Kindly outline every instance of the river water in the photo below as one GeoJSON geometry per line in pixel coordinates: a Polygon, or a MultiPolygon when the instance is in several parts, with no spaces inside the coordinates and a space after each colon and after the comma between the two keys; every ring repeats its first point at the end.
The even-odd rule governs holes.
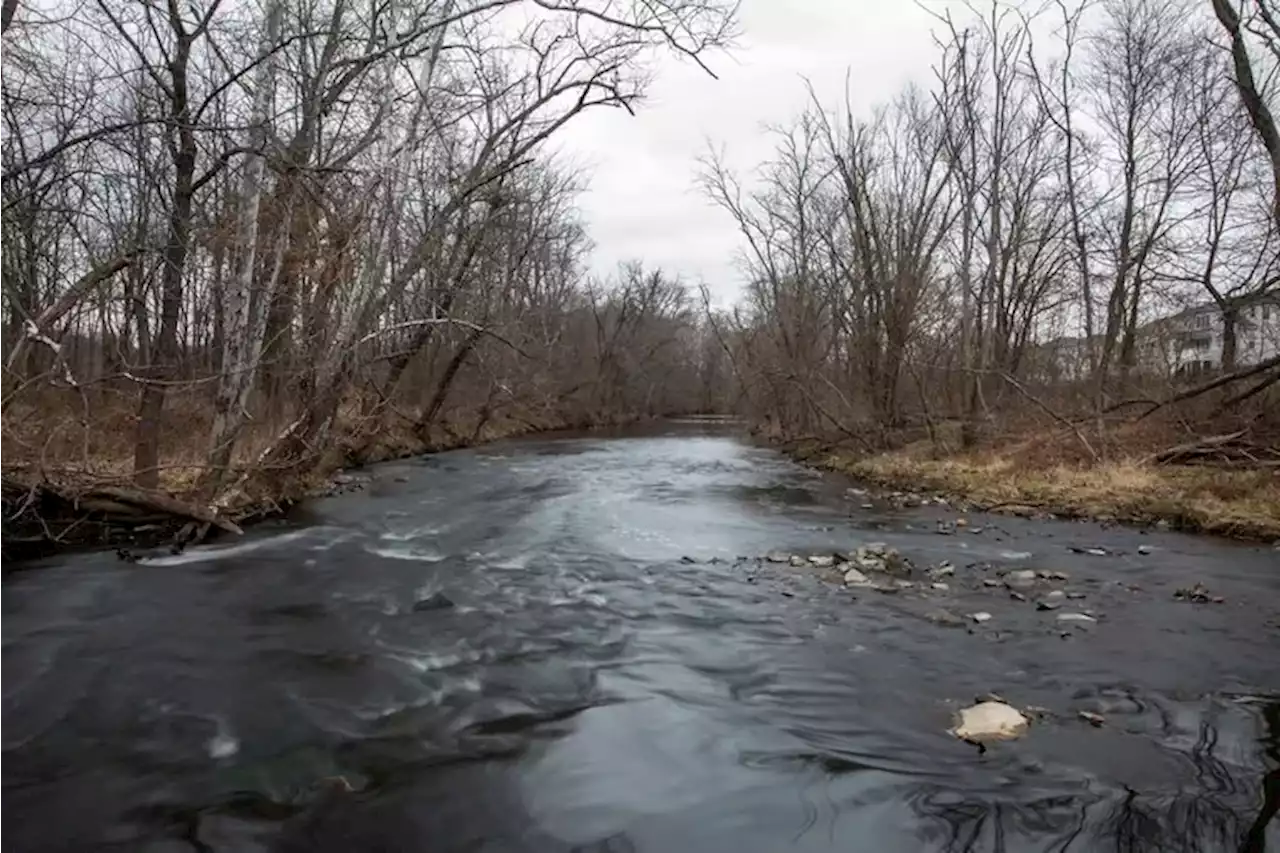
{"type": "Polygon", "coordinates": [[[241,540],[128,564],[106,554],[67,557],[8,576],[3,593],[5,851],[733,851],[1260,851],[1280,847],[1280,551],[1179,535],[974,515],[948,536],[949,508],[898,510],[704,422],[675,422],[641,433],[524,440],[377,467],[365,492],[328,499],[277,525],[255,528],[241,540]],[[826,553],[884,541],[922,568],[949,559],[957,569],[946,590],[852,593],[816,571],[759,562],[765,552],[826,553]],[[1013,705],[1048,709],[1024,738],[980,752],[946,734],[954,710],[993,690],[1013,705]],[[1099,617],[1076,627],[982,582],[1012,567],[1066,572],[1069,608],[1099,617]],[[1174,601],[1173,590],[1201,581],[1225,604],[1174,601]],[[960,616],[987,610],[991,621],[954,628],[930,620],[941,609],[960,616]],[[1084,709],[1106,718],[1098,728],[1077,716],[1084,709]]]}

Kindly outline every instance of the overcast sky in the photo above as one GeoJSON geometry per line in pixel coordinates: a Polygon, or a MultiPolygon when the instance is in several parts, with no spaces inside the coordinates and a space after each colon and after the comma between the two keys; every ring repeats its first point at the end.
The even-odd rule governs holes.
{"type": "MultiPolygon", "coordinates": [[[[785,122],[802,111],[808,99],[803,78],[811,79],[824,103],[839,105],[848,72],[853,107],[863,113],[894,96],[909,80],[928,81],[937,54],[930,33],[939,23],[912,0],[743,0],[740,45],[729,55],[715,55],[708,62],[721,79],[715,81],[691,63],[665,59],[659,64],[649,96],[634,118],[619,110],[603,110],[582,116],[567,130],[561,148],[591,166],[593,176],[581,204],[597,249],[593,266],[598,273],[610,273],[619,261],[635,258],[679,274],[692,283],[705,280],[720,305],[733,302],[741,282],[734,258],[739,242],[732,218],[710,205],[693,184],[697,158],[707,150],[707,140],[725,147],[732,163],[748,166],[769,157],[773,144],[761,125],[785,122]]],[[[924,0],[934,9],[945,9],[945,0],[924,0]]]]}

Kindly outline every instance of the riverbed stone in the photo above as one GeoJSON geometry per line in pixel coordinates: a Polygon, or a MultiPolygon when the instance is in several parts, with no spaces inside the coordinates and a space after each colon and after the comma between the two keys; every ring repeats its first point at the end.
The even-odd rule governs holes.
{"type": "Polygon", "coordinates": [[[992,619],[992,615],[988,612],[982,611],[969,614],[969,618],[974,622],[980,624],[990,621],[992,619]]]}
{"type": "Polygon", "coordinates": [[[836,561],[834,555],[813,555],[808,558],[808,562],[813,566],[819,568],[830,568],[834,566],[836,561]]]}
{"type": "Polygon", "coordinates": [[[1024,735],[1029,726],[1029,719],[1016,709],[1006,703],[994,701],[987,701],[959,710],[955,726],[949,732],[962,740],[980,743],[994,741],[1015,739],[1024,735]]]}
{"type": "Polygon", "coordinates": [[[884,571],[886,567],[884,561],[871,555],[855,554],[852,562],[855,567],[867,572],[880,572],[884,571]]]}
{"type": "Polygon", "coordinates": [[[931,578],[936,579],[940,579],[955,575],[955,569],[953,565],[950,561],[944,560],[930,569],[928,573],[931,578]]]}
{"type": "Polygon", "coordinates": [[[1077,713],[1081,719],[1087,722],[1095,728],[1104,726],[1105,718],[1100,714],[1091,711],[1081,710],[1077,713]]]}
{"type": "Polygon", "coordinates": [[[783,551],[774,550],[766,553],[764,558],[766,562],[777,564],[781,564],[788,563],[791,559],[791,554],[783,551]]]}
{"type": "Polygon", "coordinates": [[[845,584],[851,586],[862,586],[869,585],[871,582],[867,575],[856,568],[850,568],[844,572],[843,580],[845,584]]]}
{"type": "Polygon", "coordinates": [[[1010,589],[1023,590],[1031,588],[1035,585],[1037,578],[1036,571],[1029,569],[1023,570],[1016,570],[1008,572],[1003,579],[1004,585],[1010,589]]]}
{"type": "Polygon", "coordinates": [[[947,610],[938,609],[925,614],[925,619],[935,624],[945,627],[961,628],[965,626],[966,622],[964,618],[947,610]]]}
{"type": "Polygon", "coordinates": [[[442,592],[437,592],[425,598],[415,601],[412,609],[416,612],[432,611],[452,608],[456,605],[449,597],[442,592]]]}
{"type": "Polygon", "coordinates": [[[1175,599],[1188,601],[1195,603],[1222,603],[1226,600],[1221,596],[1213,595],[1209,591],[1202,583],[1197,583],[1189,588],[1182,588],[1175,591],[1174,596],[1175,599]]]}
{"type": "Polygon", "coordinates": [[[792,555],[789,560],[790,567],[799,568],[806,566],[808,564],[806,559],[798,555],[792,555]]]}
{"type": "Polygon", "coordinates": [[[1075,612],[1058,614],[1057,621],[1063,623],[1072,623],[1083,624],[1096,623],[1098,620],[1094,617],[1087,614],[1075,612]]]}

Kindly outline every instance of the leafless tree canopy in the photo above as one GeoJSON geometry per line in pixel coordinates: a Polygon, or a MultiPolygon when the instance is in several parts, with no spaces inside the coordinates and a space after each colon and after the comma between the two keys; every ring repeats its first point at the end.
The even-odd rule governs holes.
{"type": "Polygon", "coordinates": [[[720,0],[402,0],[281,2],[71,0],[63,4],[4,3],[3,249],[5,462],[41,477],[61,472],[187,491],[221,506],[261,482],[306,471],[335,451],[386,453],[474,439],[496,424],[537,429],[703,407],[706,336],[681,282],[662,271],[627,265],[609,282],[587,276],[589,240],[574,208],[582,177],[548,154],[548,141],[587,110],[637,107],[654,58],[665,51],[706,66],[734,35],[734,4],[720,0]]]}
{"type": "Polygon", "coordinates": [[[891,428],[959,423],[964,444],[1010,409],[1028,410],[1055,428],[1070,427],[1090,455],[1097,451],[1077,426],[1121,409],[1129,417],[1183,396],[1188,384],[1221,373],[1219,404],[1259,403],[1280,374],[1280,229],[1274,111],[1280,86],[1280,33],[1272,0],[1056,0],[1032,9],[994,1],[936,18],[937,50],[930,86],[907,89],[869,117],[817,98],[793,124],[776,130],[776,155],[752,174],[735,173],[718,150],[703,159],[702,181],[710,199],[735,219],[742,236],[742,267],[750,282],[743,306],[715,325],[752,412],[776,434],[867,436],[891,428]]]}

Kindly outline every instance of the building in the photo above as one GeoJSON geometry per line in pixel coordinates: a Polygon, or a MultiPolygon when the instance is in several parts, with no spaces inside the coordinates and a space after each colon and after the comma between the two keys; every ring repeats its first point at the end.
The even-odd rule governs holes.
{"type": "MultiPolygon", "coordinates": [[[[1174,330],[1175,373],[1182,374],[1208,372],[1220,369],[1222,365],[1224,338],[1223,308],[1216,303],[1206,303],[1185,310],[1169,319],[1174,330]]],[[[1266,292],[1236,299],[1229,303],[1237,311],[1236,330],[1236,367],[1246,367],[1280,355],[1280,292],[1266,292]]]]}

